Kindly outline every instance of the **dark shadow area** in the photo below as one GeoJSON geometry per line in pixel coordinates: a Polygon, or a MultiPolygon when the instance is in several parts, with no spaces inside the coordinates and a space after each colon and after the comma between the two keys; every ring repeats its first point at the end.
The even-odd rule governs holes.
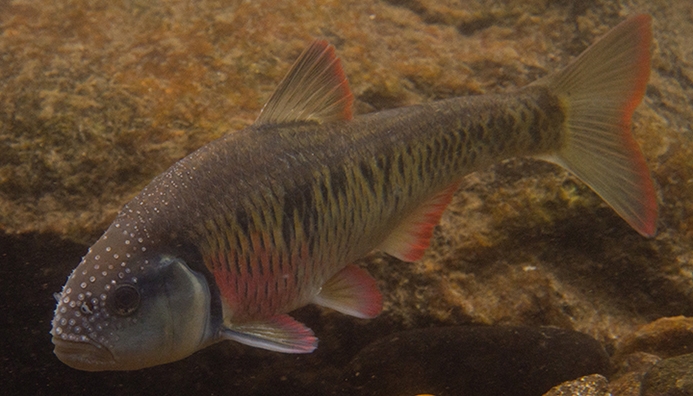
{"type": "Polygon", "coordinates": [[[229,342],[222,342],[197,353],[186,359],[167,365],[131,372],[102,372],[92,373],[75,370],[61,363],[54,355],[49,332],[55,304],[53,293],[60,291],[65,280],[87,250],[87,246],[76,244],[53,236],[39,235],[12,236],[0,234],[0,288],[3,294],[0,303],[0,325],[3,335],[0,357],[0,379],[3,394],[25,394],[42,395],[77,394],[200,395],[272,395],[281,394],[328,395],[337,393],[340,371],[362,347],[398,328],[384,315],[372,321],[360,320],[309,306],[292,313],[295,318],[312,328],[321,340],[316,353],[306,355],[286,355],[252,348],[229,342]]]}
{"type": "MultiPolygon", "coordinates": [[[[547,365],[544,352],[534,354],[542,358],[532,357],[526,350],[540,351],[546,348],[544,339],[503,337],[505,344],[494,341],[492,347],[469,351],[470,347],[482,343],[494,334],[505,334],[503,328],[458,326],[436,331],[443,324],[422,318],[414,325],[426,335],[408,340],[415,346],[388,343],[399,338],[392,333],[406,329],[386,312],[374,320],[361,320],[311,306],[292,312],[292,316],[312,328],[320,338],[319,350],[309,355],[287,355],[257,349],[229,342],[222,342],[175,363],[132,372],[84,372],[69,368],[55,357],[49,333],[55,304],[53,293],[59,290],[88,247],[45,235],[0,236],[0,258],[2,298],[0,305],[3,334],[0,374],[4,394],[58,395],[62,394],[215,395],[361,395],[391,389],[403,390],[396,379],[381,374],[389,372],[411,377],[404,389],[413,391],[422,387],[437,389],[438,395],[455,394],[451,390],[460,383],[496,384],[495,389],[506,389],[504,395],[527,395],[527,389],[513,386],[518,377],[532,389],[545,389],[564,380],[581,375],[581,367],[595,367],[602,371],[608,371],[608,362],[598,342],[578,333],[566,331],[565,341],[572,345],[573,337],[584,338],[596,355],[586,355],[586,366],[572,364],[565,370],[549,375],[541,368],[547,365]],[[380,379],[359,377],[360,366],[369,361],[381,370],[380,379]],[[444,370],[449,376],[422,376],[444,370]],[[464,364],[471,364],[480,369],[469,371],[464,364]],[[475,336],[449,336],[458,332],[475,336]],[[478,370],[489,372],[480,378],[478,370]],[[498,370],[483,369],[488,366],[498,370]],[[377,352],[384,345],[385,351],[377,352]]],[[[556,346],[550,348],[555,356],[561,356],[567,349],[556,346]]],[[[535,334],[539,329],[518,329],[507,334],[512,335],[519,331],[535,334]]]]}

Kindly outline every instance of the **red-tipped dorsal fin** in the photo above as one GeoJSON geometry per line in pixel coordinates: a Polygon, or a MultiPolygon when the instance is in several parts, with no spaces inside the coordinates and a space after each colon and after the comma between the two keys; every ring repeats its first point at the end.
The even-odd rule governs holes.
{"type": "Polygon", "coordinates": [[[401,260],[411,262],[415,261],[421,258],[430,244],[430,239],[432,236],[434,227],[438,224],[445,209],[450,202],[460,183],[455,183],[437,194],[427,201],[400,223],[387,238],[385,242],[380,245],[378,249],[383,251],[401,260]]]}
{"type": "Polygon", "coordinates": [[[319,294],[314,298],[313,303],[333,309],[339,312],[360,318],[374,318],[382,311],[382,298],[375,281],[365,270],[352,264],[347,266],[327,281],[323,286],[319,294]]]}
{"type": "Polygon", "coordinates": [[[315,40],[303,52],[280,83],[264,107],[255,124],[278,124],[297,121],[309,121],[322,122],[351,119],[353,97],[339,60],[335,54],[335,48],[324,40],[315,40]]]}
{"type": "Polygon", "coordinates": [[[656,233],[657,205],[654,186],[643,155],[631,133],[631,116],[644,95],[650,71],[651,17],[647,15],[636,15],[626,20],[611,30],[564,69],[536,83],[547,86],[559,97],[568,117],[565,122],[566,128],[562,146],[557,152],[538,157],[558,164],[572,172],[590,187],[639,233],[645,236],[652,236],[656,233]]]}

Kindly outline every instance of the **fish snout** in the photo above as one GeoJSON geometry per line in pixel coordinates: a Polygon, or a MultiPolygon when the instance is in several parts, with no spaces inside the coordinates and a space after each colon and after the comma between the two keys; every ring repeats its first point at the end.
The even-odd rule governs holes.
{"type": "Polygon", "coordinates": [[[107,370],[117,363],[113,355],[108,349],[101,345],[97,344],[88,338],[84,339],[74,340],[64,339],[59,336],[53,335],[52,340],[55,347],[54,350],[55,355],[64,363],[69,366],[76,369],[90,371],[98,371],[107,370]]]}

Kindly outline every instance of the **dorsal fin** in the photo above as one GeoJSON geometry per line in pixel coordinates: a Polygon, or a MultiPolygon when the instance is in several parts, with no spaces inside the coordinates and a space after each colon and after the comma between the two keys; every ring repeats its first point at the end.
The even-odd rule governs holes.
{"type": "Polygon", "coordinates": [[[336,56],[334,47],[324,40],[315,40],[299,57],[274,92],[264,107],[255,124],[278,124],[296,121],[311,121],[322,122],[351,119],[352,115],[351,109],[353,97],[339,60],[336,56]]]}

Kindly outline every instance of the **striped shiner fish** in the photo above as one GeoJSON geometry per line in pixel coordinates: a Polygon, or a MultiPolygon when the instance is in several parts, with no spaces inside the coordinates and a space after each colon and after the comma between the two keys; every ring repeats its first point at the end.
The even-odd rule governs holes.
{"type": "Polygon", "coordinates": [[[654,236],[657,216],[655,192],[645,160],[631,134],[631,116],[644,95],[650,69],[651,17],[639,14],[622,22],[564,69],[511,93],[463,97],[351,117],[352,95],[332,45],[317,39],[304,51],[277,88],[252,126],[223,136],[177,162],[123,207],[110,227],[88,251],[59,294],[51,331],[57,357],[71,367],[84,370],[131,370],[176,361],[223,339],[280,352],[309,353],[318,346],[314,332],[289,316],[288,312],[311,303],[361,318],[373,318],[382,310],[382,297],[369,273],[351,263],[377,249],[405,261],[415,261],[425,253],[434,228],[464,175],[509,157],[529,156],[553,162],[571,171],[605,200],[628,223],[643,236],[654,236]]]}

